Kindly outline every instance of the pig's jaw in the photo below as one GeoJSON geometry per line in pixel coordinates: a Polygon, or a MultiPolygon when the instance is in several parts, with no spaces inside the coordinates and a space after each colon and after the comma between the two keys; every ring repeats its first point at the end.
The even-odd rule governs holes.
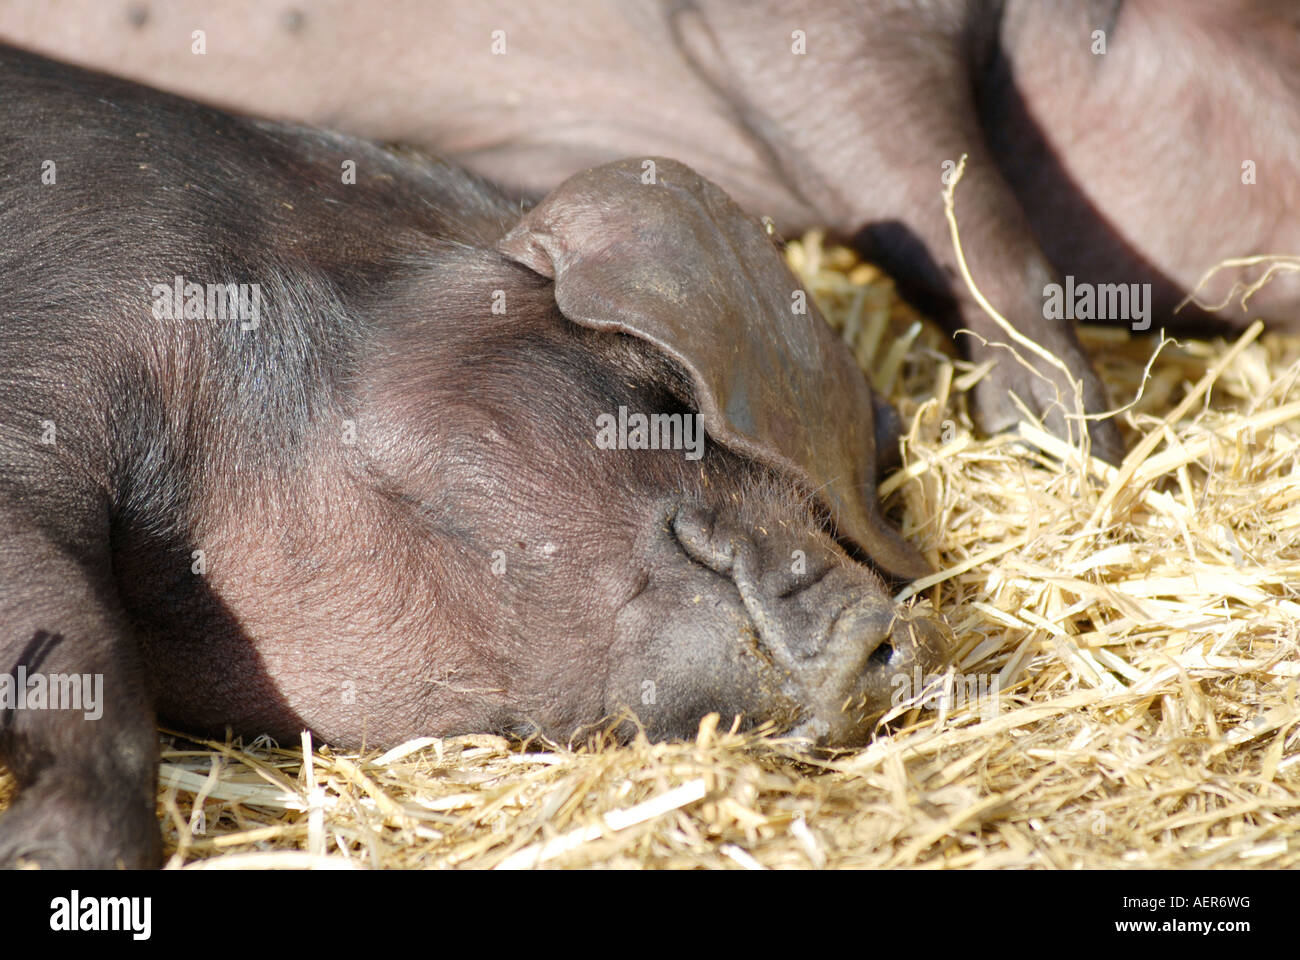
{"type": "Polygon", "coordinates": [[[694,511],[679,511],[674,518],[673,530],[687,555],[731,579],[768,659],[781,677],[784,695],[799,706],[800,718],[790,733],[824,745],[853,744],[867,739],[870,723],[888,706],[892,675],[909,673],[916,665],[928,670],[939,663],[947,652],[941,628],[924,620],[911,618],[891,600],[883,582],[868,568],[835,556],[817,570],[805,567],[801,575],[774,582],[769,568],[773,550],[761,551],[753,541],[734,528],[726,531],[694,511]]]}
{"type": "Polygon", "coordinates": [[[654,737],[690,737],[703,714],[714,710],[729,718],[739,713],[747,724],[768,721],[822,746],[845,746],[866,742],[874,719],[889,707],[895,673],[937,668],[949,650],[941,628],[897,609],[880,579],[866,567],[849,560],[807,514],[770,509],[765,520],[741,497],[739,508],[679,504],[669,510],[656,543],[638,546],[638,556],[650,557],[648,586],[620,611],[606,707],[633,709],[654,737]]]}

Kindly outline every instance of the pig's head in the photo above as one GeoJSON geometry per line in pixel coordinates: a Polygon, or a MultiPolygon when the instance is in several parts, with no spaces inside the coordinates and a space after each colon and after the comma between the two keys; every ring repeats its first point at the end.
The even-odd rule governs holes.
{"type": "Polygon", "coordinates": [[[789,272],[773,243],[721,190],[674,161],[659,159],[651,183],[640,160],[593,169],[565,183],[529,213],[498,244],[510,263],[467,251],[453,292],[413,291],[412,296],[500,306],[491,316],[431,338],[416,323],[403,332],[377,369],[384,421],[376,476],[437,541],[443,610],[436,658],[446,672],[443,724],[563,735],[630,707],[653,737],[689,736],[711,710],[752,723],[771,719],[824,745],[862,742],[890,701],[893,677],[938,666],[947,654],[946,629],[893,603],[885,580],[921,577],[928,565],[879,513],[875,485],[879,426],[869,385],[789,272]]]}

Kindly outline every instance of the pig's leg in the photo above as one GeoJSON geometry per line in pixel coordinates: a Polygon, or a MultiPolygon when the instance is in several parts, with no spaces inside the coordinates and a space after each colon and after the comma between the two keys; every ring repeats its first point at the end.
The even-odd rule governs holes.
{"type": "MultiPolygon", "coordinates": [[[[1043,287],[1056,278],[1011,190],[994,163],[979,122],[975,76],[996,47],[996,21],[984,4],[944,0],[922,6],[903,2],[873,4],[868,14],[856,3],[829,2],[791,13],[775,2],[751,5],[705,0],[676,14],[682,50],[736,104],[744,125],[771,147],[774,161],[794,190],[844,233],[858,235],[870,254],[924,301],[948,305],[955,326],[976,332],[965,344],[973,361],[996,360],[997,366],[977,387],[975,397],[982,426],[994,433],[1021,419],[1010,393],[1017,394],[1058,433],[1067,433],[1066,412],[1075,412],[1069,377],[1021,347],[1031,371],[1005,351],[980,341],[1008,343],[1009,337],[981,310],[960,277],[942,201],[943,175],[964,153],[970,157],[956,199],[965,258],[977,285],[1014,327],[1056,355],[1083,384],[1084,409],[1093,413],[1106,409],[1105,395],[1067,322],[1045,320],[1043,287]]],[[[1114,460],[1122,453],[1117,432],[1111,423],[1092,423],[1093,451],[1114,460]]]]}
{"type": "Polygon", "coordinates": [[[0,815],[0,867],[13,867],[24,861],[48,867],[152,867],[160,860],[160,839],[156,816],[157,735],[139,656],[118,603],[109,569],[107,508],[102,496],[68,494],[73,478],[60,477],[46,497],[15,486],[0,486],[0,672],[17,677],[79,674],[82,690],[99,699],[80,710],[0,709],[0,757],[17,778],[21,791],[9,810],[0,815]]]}

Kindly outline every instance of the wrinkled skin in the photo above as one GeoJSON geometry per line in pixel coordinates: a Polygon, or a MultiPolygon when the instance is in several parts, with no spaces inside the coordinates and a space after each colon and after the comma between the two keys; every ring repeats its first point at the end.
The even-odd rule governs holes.
{"type": "Polygon", "coordinates": [[[597,169],[563,186],[527,215],[501,191],[444,162],[394,153],[344,136],[239,119],[137,86],[0,49],[0,671],[103,676],[102,717],[64,710],[0,710],[0,758],[18,778],[20,795],[0,820],[0,865],[130,867],[157,864],[155,720],[192,732],[295,739],[302,729],[347,748],[483,730],[568,737],[631,709],[652,737],[690,736],[707,712],[777,723],[819,744],[863,743],[895,689],[890,679],[941,666],[947,651],[944,629],[894,604],[877,569],[905,578],[925,571],[925,561],[879,515],[874,488],[877,438],[870,390],[820,316],[789,312],[796,283],[760,226],[687,168],[660,157],[654,184],[642,183],[640,160],[597,169]],[[607,450],[594,443],[596,417],[619,408],[687,414],[699,408],[711,435],[698,460],[678,450],[607,450]],[[159,318],[154,285],[179,275],[200,283],[260,283],[258,320],[159,318]],[[828,424],[821,402],[842,410],[844,423],[828,424]]]}
{"type": "MultiPolygon", "coordinates": [[[[1107,403],[1066,321],[1044,319],[1044,285],[1069,275],[1084,283],[1152,283],[1151,326],[1159,329],[1202,272],[1224,258],[1300,248],[1295,138],[1300,69],[1300,30],[1291,0],[1005,0],[830,0],[808,3],[633,0],[552,7],[516,3],[392,0],[381,13],[343,0],[270,5],[254,0],[152,2],[0,0],[0,37],[246,112],[334,126],[350,133],[428,146],[522,192],[540,196],[580,169],[630,155],[664,154],[684,161],[728,190],[747,210],[772,216],[784,232],[825,224],[856,240],[923,306],[993,342],[1008,338],[981,313],[959,279],[940,199],[942,165],[971,155],[958,198],[965,247],[976,282],[1016,327],[1056,353],[1083,382],[1090,411],[1107,403]],[[206,54],[191,53],[191,32],[206,30],[206,54]],[[1244,160],[1257,164],[1258,184],[1242,184],[1244,160]],[[1106,34],[1107,54],[1093,55],[1094,29],[1106,34]],[[794,30],[806,36],[806,54],[792,54],[794,30]],[[493,53],[493,31],[504,31],[505,54],[493,53]]],[[[975,360],[999,360],[975,392],[982,425],[995,432],[1020,419],[1009,390],[1065,433],[1056,396],[1074,396],[1057,369],[1030,356],[1041,377],[970,336],[960,340],[975,360]]],[[[1294,316],[1300,285],[1284,276],[1254,302],[1267,313],[1294,316]]],[[[1113,460],[1122,452],[1112,425],[1093,426],[1095,450],[1113,460]]]]}

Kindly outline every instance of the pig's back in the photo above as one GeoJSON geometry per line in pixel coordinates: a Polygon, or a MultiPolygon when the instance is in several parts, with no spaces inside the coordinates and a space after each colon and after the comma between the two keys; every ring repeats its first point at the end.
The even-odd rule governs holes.
{"type": "Polygon", "coordinates": [[[0,46],[0,178],[5,202],[0,210],[0,241],[6,254],[47,254],[74,265],[95,248],[97,268],[164,257],[170,261],[237,241],[242,256],[298,256],[347,273],[432,242],[491,245],[518,216],[518,205],[473,176],[441,161],[396,153],[343,135],[240,118],[133,83],[63,65],[32,54],[0,46]],[[81,221],[76,228],[61,218],[71,215],[81,221]]]}

